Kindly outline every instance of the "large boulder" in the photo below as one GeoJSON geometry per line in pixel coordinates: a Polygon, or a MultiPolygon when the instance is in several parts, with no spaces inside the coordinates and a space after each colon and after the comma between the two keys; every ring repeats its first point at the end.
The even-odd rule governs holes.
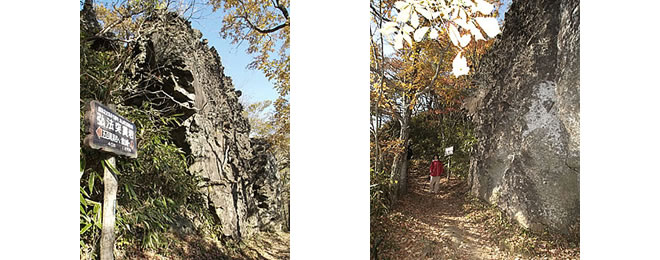
{"type": "Polygon", "coordinates": [[[538,231],[545,228],[566,234],[579,234],[579,133],[579,0],[530,0],[526,1],[514,1],[507,13],[502,35],[498,37],[491,50],[481,61],[474,77],[478,89],[466,104],[475,124],[475,133],[479,140],[472,158],[469,177],[472,193],[483,199],[495,204],[524,227],[538,231]]]}

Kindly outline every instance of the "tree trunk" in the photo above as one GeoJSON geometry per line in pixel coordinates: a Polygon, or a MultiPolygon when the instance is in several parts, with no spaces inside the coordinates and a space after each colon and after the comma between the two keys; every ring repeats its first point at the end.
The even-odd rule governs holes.
{"type": "Polygon", "coordinates": [[[395,199],[400,194],[405,194],[407,191],[407,147],[409,138],[410,130],[409,126],[412,112],[410,106],[411,101],[409,97],[405,96],[403,99],[403,105],[402,103],[403,113],[401,119],[399,120],[400,126],[399,140],[403,144],[403,148],[401,152],[397,153],[394,158],[392,167],[391,172],[391,178],[398,181],[394,188],[395,193],[394,195],[395,199]]]}
{"type": "MultiPolygon", "coordinates": [[[[116,197],[118,185],[117,176],[109,170],[107,165],[104,169],[104,191],[102,228],[100,258],[102,260],[113,260],[114,256],[113,249],[114,251],[115,233],[114,235],[115,227],[115,217],[116,197]]],[[[116,160],[114,156],[111,156],[107,161],[110,166],[116,167],[116,160]]]]}
{"type": "Polygon", "coordinates": [[[399,191],[398,193],[402,195],[406,193],[407,191],[407,185],[408,169],[409,161],[407,160],[407,156],[404,155],[405,158],[402,159],[402,163],[401,172],[399,180],[399,191]]]}
{"type": "MultiPolygon", "coordinates": [[[[380,87],[378,90],[378,97],[376,103],[375,110],[376,126],[374,129],[374,137],[376,149],[374,164],[374,169],[378,174],[380,171],[382,167],[383,169],[382,154],[379,143],[379,135],[380,123],[381,121],[380,116],[379,105],[381,101],[382,93],[381,94],[384,84],[385,77],[384,60],[384,41],[383,37],[380,37],[380,50],[381,56],[380,63],[378,68],[380,71],[380,87]]],[[[382,1],[380,1],[378,7],[379,5],[379,13],[383,14],[382,13],[382,1]]],[[[379,23],[379,28],[382,28],[383,24],[383,20],[380,16],[379,23]]]]}

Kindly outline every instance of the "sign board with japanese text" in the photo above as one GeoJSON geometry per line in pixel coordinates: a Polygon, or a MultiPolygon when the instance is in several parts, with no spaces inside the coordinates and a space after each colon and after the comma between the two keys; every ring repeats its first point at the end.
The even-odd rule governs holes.
{"type": "Polygon", "coordinates": [[[452,155],[453,153],[453,146],[446,148],[445,149],[445,155],[452,155]]]}
{"type": "Polygon", "coordinates": [[[125,118],[119,115],[112,110],[97,101],[91,101],[85,115],[86,125],[88,125],[89,134],[84,138],[84,144],[91,148],[126,156],[133,158],[137,158],[136,125],[125,118]]]}

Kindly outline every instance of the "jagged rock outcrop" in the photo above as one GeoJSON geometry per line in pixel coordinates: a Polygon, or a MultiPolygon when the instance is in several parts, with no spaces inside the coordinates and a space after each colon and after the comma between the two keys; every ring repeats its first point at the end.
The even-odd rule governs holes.
{"type": "Polygon", "coordinates": [[[94,4],[92,0],[85,0],[83,6],[82,10],[80,12],[80,27],[81,35],[87,36],[80,41],[91,41],[90,49],[98,51],[106,51],[117,48],[117,46],[114,42],[108,39],[114,38],[114,34],[110,32],[106,32],[101,36],[96,36],[101,32],[102,28],[96,17],[96,13],[94,7],[93,9],[94,4]]]}
{"type": "Polygon", "coordinates": [[[224,68],[215,48],[207,46],[207,41],[201,39],[201,32],[191,27],[189,22],[172,13],[160,13],[149,18],[142,26],[141,36],[135,39],[132,56],[127,71],[134,84],[127,90],[135,94],[126,102],[136,106],[148,99],[165,113],[183,114],[182,127],[175,132],[178,146],[194,157],[189,169],[191,173],[201,176],[205,183],[201,187],[207,196],[209,205],[219,220],[224,235],[239,239],[249,236],[259,230],[276,226],[282,219],[273,213],[280,207],[277,168],[272,160],[263,158],[266,151],[259,146],[253,151],[249,136],[250,126],[239,101],[240,91],[234,89],[231,79],[223,73],[224,68]]]}
{"type": "Polygon", "coordinates": [[[251,162],[253,177],[254,175],[253,185],[259,218],[258,222],[260,230],[282,230],[284,223],[284,209],[285,203],[282,199],[283,186],[282,185],[282,176],[278,166],[278,162],[273,154],[269,151],[270,145],[265,139],[253,138],[250,141],[254,152],[254,156],[251,162]]]}
{"type": "Polygon", "coordinates": [[[88,35],[92,35],[97,33],[102,29],[96,17],[95,11],[93,7],[93,0],[85,0],[83,6],[82,10],[80,12],[80,28],[81,32],[88,35]]]}
{"type": "Polygon", "coordinates": [[[476,125],[475,133],[479,140],[471,161],[470,182],[472,194],[497,205],[523,226],[537,231],[545,228],[567,234],[579,234],[579,118],[579,0],[531,0],[513,2],[506,16],[504,29],[491,50],[481,61],[474,78],[479,88],[467,103],[467,107],[476,125]]]}

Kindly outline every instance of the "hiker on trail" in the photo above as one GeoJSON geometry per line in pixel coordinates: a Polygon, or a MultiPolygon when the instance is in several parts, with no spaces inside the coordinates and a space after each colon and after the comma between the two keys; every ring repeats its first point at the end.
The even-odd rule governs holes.
{"type": "Polygon", "coordinates": [[[437,155],[434,155],[434,158],[430,166],[430,177],[431,175],[430,182],[430,188],[432,193],[436,193],[439,187],[441,177],[444,172],[444,168],[443,163],[439,160],[437,155]]]}

